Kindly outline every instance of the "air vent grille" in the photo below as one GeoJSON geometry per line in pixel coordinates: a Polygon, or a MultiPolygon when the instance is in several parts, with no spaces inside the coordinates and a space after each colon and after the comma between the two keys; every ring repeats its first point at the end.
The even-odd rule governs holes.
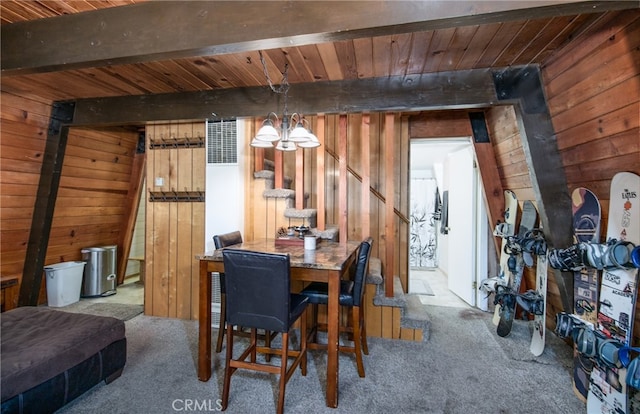
{"type": "Polygon", "coordinates": [[[236,120],[229,121],[207,121],[207,164],[237,164],[237,135],[236,120]]]}

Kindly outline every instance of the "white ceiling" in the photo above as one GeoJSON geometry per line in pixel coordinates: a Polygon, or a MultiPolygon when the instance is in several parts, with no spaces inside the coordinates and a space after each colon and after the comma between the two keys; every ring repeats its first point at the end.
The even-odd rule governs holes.
{"type": "Polygon", "coordinates": [[[451,138],[439,140],[429,139],[411,139],[410,161],[411,171],[432,171],[434,163],[435,164],[444,162],[445,158],[449,153],[457,151],[470,145],[470,139],[466,138],[451,138]]]}

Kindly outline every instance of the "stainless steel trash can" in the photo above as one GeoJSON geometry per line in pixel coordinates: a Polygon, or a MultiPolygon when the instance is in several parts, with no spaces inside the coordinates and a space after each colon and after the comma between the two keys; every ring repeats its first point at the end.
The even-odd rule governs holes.
{"type": "Polygon", "coordinates": [[[116,293],[116,275],[117,253],[117,246],[103,246],[99,247],[89,247],[81,250],[82,256],[82,260],[86,262],[83,277],[81,296],[85,297],[108,296],[116,293]]]}

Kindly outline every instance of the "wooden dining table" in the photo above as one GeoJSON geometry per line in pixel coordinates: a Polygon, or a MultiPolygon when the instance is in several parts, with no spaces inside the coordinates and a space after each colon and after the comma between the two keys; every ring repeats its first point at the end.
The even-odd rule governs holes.
{"type": "MultiPolygon", "coordinates": [[[[309,282],[315,281],[328,283],[328,298],[327,313],[328,331],[326,405],[333,408],[338,407],[339,337],[339,303],[340,279],[348,275],[348,269],[355,260],[359,243],[355,242],[334,242],[323,240],[318,242],[315,250],[305,250],[303,245],[281,244],[274,239],[259,239],[232,246],[230,248],[271,253],[290,254],[291,279],[309,282]]],[[[200,381],[209,381],[212,371],[212,361],[211,357],[212,345],[211,326],[212,272],[224,272],[222,248],[196,257],[200,261],[199,289],[199,304],[198,377],[200,381]]]]}

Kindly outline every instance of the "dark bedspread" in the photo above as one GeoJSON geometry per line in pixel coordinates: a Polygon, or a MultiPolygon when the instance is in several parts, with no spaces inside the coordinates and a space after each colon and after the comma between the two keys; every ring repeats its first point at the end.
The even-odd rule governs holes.
{"type": "Polygon", "coordinates": [[[0,351],[1,361],[0,367],[1,373],[1,399],[4,401],[48,380],[82,362],[110,344],[125,337],[125,326],[123,321],[114,318],[60,311],[45,307],[20,307],[0,314],[1,329],[0,333],[1,343],[0,351]]]}

